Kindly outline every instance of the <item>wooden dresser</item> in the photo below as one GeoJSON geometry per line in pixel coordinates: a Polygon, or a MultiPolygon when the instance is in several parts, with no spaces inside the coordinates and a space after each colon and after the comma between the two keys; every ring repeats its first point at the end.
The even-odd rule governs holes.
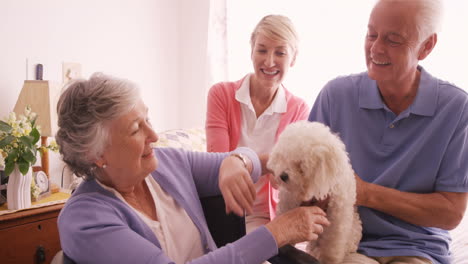
{"type": "Polygon", "coordinates": [[[31,209],[16,212],[3,215],[0,215],[0,263],[5,264],[22,263],[20,264],[35,263],[50,263],[57,252],[61,249],[58,231],[57,222],[58,215],[64,204],[62,203],[53,205],[31,209]]]}

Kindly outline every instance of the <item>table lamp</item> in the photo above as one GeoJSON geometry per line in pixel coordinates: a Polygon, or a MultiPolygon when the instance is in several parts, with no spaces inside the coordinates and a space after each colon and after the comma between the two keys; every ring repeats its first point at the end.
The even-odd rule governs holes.
{"type": "MultiPolygon", "coordinates": [[[[36,123],[40,127],[41,135],[41,143],[43,146],[47,146],[47,141],[48,137],[54,137],[57,130],[57,123],[56,106],[61,87],[57,84],[49,81],[39,80],[25,80],[20,94],[13,111],[18,115],[23,113],[26,106],[30,106],[32,112],[34,112],[38,115],[36,123]]],[[[50,183],[49,162],[48,150],[46,149],[41,156],[41,165],[42,169],[46,174],[50,183]]],[[[57,185],[50,184],[52,193],[57,192],[59,189],[57,185]]]]}

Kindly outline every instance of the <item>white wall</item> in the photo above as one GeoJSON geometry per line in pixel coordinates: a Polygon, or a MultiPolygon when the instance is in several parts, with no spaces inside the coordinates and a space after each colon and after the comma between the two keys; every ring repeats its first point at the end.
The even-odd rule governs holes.
{"type": "MultiPolygon", "coordinates": [[[[338,0],[316,1],[292,0],[286,5],[283,0],[228,0],[229,76],[230,81],[238,79],[248,72],[253,72],[250,56],[250,49],[249,40],[250,34],[258,21],[267,14],[282,14],[288,16],[295,24],[301,40],[296,64],[289,72],[284,83],[289,90],[306,100],[311,106],[314,102],[316,96],[324,85],[330,80],[338,76],[365,71],[364,48],[364,41],[369,15],[375,0],[338,0]]],[[[468,1],[450,0],[445,0],[445,16],[437,45],[429,57],[420,63],[427,70],[434,76],[447,80],[468,91],[468,68],[465,64],[468,59],[468,36],[464,28],[468,23],[468,1]]]]}
{"type": "Polygon", "coordinates": [[[84,77],[88,77],[92,72],[100,71],[133,80],[141,86],[146,102],[151,110],[152,118],[157,128],[178,127],[178,106],[173,103],[179,97],[179,79],[177,73],[179,69],[179,9],[180,1],[160,0],[82,0],[78,1],[66,0],[1,0],[0,5],[0,59],[0,86],[2,97],[0,108],[0,116],[6,115],[13,107],[26,75],[26,59],[29,58],[30,64],[39,62],[44,65],[44,79],[61,82],[61,62],[66,61],[82,63],[84,77]]]}
{"type": "Polygon", "coordinates": [[[207,44],[209,16],[210,0],[183,0],[181,6],[180,12],[181,18],[180,20],[181,30],[179,54],[180,62],[180,68],[176,71],[180,82],[180,92],[179,103],[180,107],[179,118],[181,127],[204,127],[204,123],[206,112],[206,92],[211,84],[207,82],[208,70],[207,51],[207,44]]]}
{"type": "MultiPolygon", "coordinates": [[[[129,79],[136,82],[141,86],[144,99],[150,110],[150,117],[156,129],[161,130],[183,126],[179,117],[181,111],[179,101],[182,80],[196,74],[196,68],[181,78],[181,64],[187,59],[193,59],[188,51],[180,52],[180,50],[191,49],[192,45],[181,45],[181,30],[189,30],[195,16],[190,14],[188,9],[181,9],[182,2],[170,0],[81,0],[77,1],[67,0],[0,0],[0,118],[6,117],[13,108],[27,74],[26,59],[31,63],[42,63],[44,67],[44,79],[62,82],[61,62],[78,62],[82,64],[84,77],[89,77],[92,72],[100,71],[129,79]]],[[[58,184],[63,166],[56,154],[51,153],[51,172],[58,184]]],[[[188,1],[192,7],[197,7],[192,1],[188,1]]],[[[34,78],[30,72],[29,79],[34,78]]]]}

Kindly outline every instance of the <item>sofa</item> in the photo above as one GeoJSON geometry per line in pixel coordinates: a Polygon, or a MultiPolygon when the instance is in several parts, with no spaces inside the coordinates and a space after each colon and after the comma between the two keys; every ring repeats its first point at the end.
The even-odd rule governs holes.
{"type": "Polygon", "coordinates": [[[205,130],[202,128],[192,128],[188,129],[178,129],[168,130],[161,132],[157,133],[159,138],[157,142],[152,145],[158,147],[167,147],[182,148],[187,150],[198,151],[206,151],[206,139],[205,130]]]}
{"type": "MultiPolygon", "coordinates": [[[[159,140],[153,145],[163,147],[173,147],[196,151],[206,151],[206,136],[203,128],[192,128],[188,129],[177,129],[169,130],[158,133],[159,140]]],[[[450,247],[454,257],[453,264],[468,264],[468,212],[465,216],[459,226],[455,229],[450,231],[452,237],[452,241],[450,247]]]]}

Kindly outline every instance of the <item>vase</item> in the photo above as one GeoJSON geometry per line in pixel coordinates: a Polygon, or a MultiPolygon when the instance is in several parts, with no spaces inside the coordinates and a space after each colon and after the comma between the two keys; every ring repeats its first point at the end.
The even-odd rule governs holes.
{"type": "Polygon", "coordinates": [[[7,188],[7,202],[9,210],[16,210],[23,209],[31,207],[31,188],[32,174],[32,170],[30,167],[26,175],[22,175],[17,165],[9,176],[7,188]]]}

